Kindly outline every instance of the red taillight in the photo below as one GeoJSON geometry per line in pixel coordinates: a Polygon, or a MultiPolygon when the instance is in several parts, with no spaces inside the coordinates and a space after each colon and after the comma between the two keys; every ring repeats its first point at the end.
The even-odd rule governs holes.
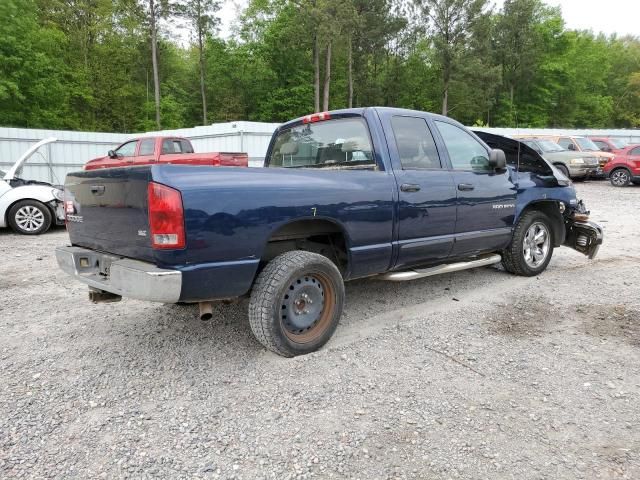
{"type": "Polygon", "coordinates": [[[180,249],[185,247],[184,211],[180,192],[167,186],[151,182],[148,186],[148,210],[149,222],[152,245],[153,249],[180,249]]]}
{"type": "Polygon", "coordinates": [[[326,120],[330,120],[331,118],[330,114],[327,112],[320,112],[303,117],[303,124],[313,123],[326,120]]]}

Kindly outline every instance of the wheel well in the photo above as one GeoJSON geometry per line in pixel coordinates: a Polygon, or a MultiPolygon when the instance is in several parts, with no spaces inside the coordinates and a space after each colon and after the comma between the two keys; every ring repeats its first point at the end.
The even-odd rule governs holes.
{"type": "Polygon", "coordinates": [[[556,201],[541,201],[528,205],[523,211],[521,215],[529,211],[539,211],[545,214],[551,220],[551,226],[553,230],[554,246],[559,247],[564,243],[566,234],[565,224],[563,216],[556,201]]]}
{"type": "Polygon", "coordinates": [[[297,250],[309,251],[323,255],[333,261],[344,276],[348,270],[347,238],[342,227],[335,223],[327,220],[306,219],[292,222],[281,227],[272,234],[266,246],[261,260],[264,265],[277,256],[288,251],[297,250]]]}

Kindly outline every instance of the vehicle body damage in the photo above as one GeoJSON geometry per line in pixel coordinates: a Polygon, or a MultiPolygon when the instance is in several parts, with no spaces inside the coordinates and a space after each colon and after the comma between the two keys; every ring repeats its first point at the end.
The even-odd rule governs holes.
{"type": "MultiPolygon", "coordinates": [[[[491,148],[501,149],[505,152],[507,164],[514,168],[518,177],[518,183],[523,182],[521,187],[526,188],[526,183],[533,178],[538,182],[553,184],[570,185],[570,181],[558,168],[523,141],[480,131],[474,131],[491,148]]],[[[593,259],[597,254],[603,239],[602,227],[588,220],[590,213],[580,199],[576,202],[570,199],[564,215],[565,230],[566,232],[564,245],[586,255],[589,259],[593,259]]]]}
{"type": "Polygon", "coordinates": [[[55,142],[56,138],[47,138],[38,142],[31,147],[5,172],[0,173],[0,227],[9,226],[19,234],[32,235],[44,233],[54,224],[60,225],[64,224],[63,197],[62,187],[46,182],[25,179],[20,176],[26,162],[43,146],[55,142]]]}

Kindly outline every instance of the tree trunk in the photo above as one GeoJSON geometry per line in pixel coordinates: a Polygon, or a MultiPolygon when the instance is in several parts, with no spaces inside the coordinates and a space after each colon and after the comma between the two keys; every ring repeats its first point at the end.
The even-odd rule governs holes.
{"type": "Polygon", "coordinates": [[[451,74],[450,65],[446,59],[443,66],[443,84],[442,107],[442,115],[447,117],[448,111],[448,97],[451,74]]]}
{"type": "Polygon", "coordinates": [[[207,102],[205,88],[205,65],[204,58],[203,33],[199,27],[198,37],[199,45],[199,52],[200,74],[200,83],[202,100],[203,120],[203,125],[207,125],[207,102]]]}
{"type": "Polygon", "coordinates": [[[442,114],[443,116],[447,116],[448,112],[448,91],[449,87],[447,83],[443,91],[442,102],[442,114]]]}
{"type": "Polygon", "coordinates": [[[350,35],[348,43],[348,108],[353,108],[353,45],[352,38],[350,35]]]}
{"type": "Polygon", "coordinates": [[[324,84],[323,111],[328,111],[329,109],[330,92],[331,70],[331,66],[332,46],[331,39],[327,46],[326,54],[326,58],[325,73],[324,84]]]}
{"type": "Polygon", "coordinates": [[[154,0],[149,0],[150,18],[152,57],[154,84],[155,107],[157,128],[161,130],[160,100],[160,89],[158,68],[157,49],[157,37],[156,14],[156,8],[154,0]]]}
{"type": "Polygon", "coordinates": [[[320,109],[320,69],[319,46],[319,42],[317,33],[314,37],[314,45],[313,49],[314,65],[314,111],[319,113],[320,109]]]}

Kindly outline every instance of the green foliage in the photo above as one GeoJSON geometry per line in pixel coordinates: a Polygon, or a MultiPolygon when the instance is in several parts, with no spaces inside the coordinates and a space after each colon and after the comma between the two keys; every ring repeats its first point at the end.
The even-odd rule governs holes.
{"type": "MultiPolygon", "coordinates": [[[[224,40],[216,37],[218,0],[156,0],[161,18],[158,48],[162,124],[164,128],[190,127],[203,123],[203,101],[207,103],[206,122],[241,120],[282,121],[309,113],[314,109],[315,72],[324,84],[327,48],[331,43],[330,109],[347,108],[352,77],[354,106],[385,105],[440,112],[447,91],[447,114],[467,124],[532,127],[640,127],[640,39],[632,37],[607,37],[589,32],[567,30],[559,9],[549,7],[541,0],[506,0],[500,11],[493,11],[485,0],[251,0],[238,24],[239,38],[224,40]],[[186,46],[176,27],[181,20],[189,22],[191,44],[186,46]],[[320,53],[318,72],[314,68],[314,47],[320,53]]],[[[0,0],[0,125],[127,132],[156,129],[148,4],[140,0],[0,0]]]]}

